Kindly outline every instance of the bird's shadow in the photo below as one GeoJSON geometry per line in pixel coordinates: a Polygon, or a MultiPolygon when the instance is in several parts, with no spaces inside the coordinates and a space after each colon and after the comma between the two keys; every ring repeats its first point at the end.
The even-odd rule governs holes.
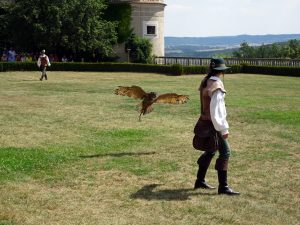
{"type": "Polygon", "coordinates": [[[202,193],[194,191],[194,189],[168,189],[155,191],[154,189],[162,185],[158,184],[151,184],[143,187],[135,193],[130,195],[130,198],[135,199],[142,199],[150,201],[151,200],[157,200],[178,201],[184,201],[189,200],[191,196],[204,195],[216,195],[216,193],[206,193],[208,192],[202,193]]]}
{"type": "Polygon", "coordinates": [[[42,82],[38,79],[23,79],[21,80],[9,80],[7,81],[17,83],[24,82],[42,82]]]}
{"type": "Polygon", "coordinates": [[[85,155],[81,155],[78,157],[83,158],[89,158],[106,157],[116,157],[133,156],[150,155],[152,155],[156,153],[157,152],[140,152],[136,153],[130,152],[122,152],[118,153],[105,153],[101,154],[85,155]]]}
{"type": "Polygon", "coordinates": [[[19,82],[42,82],[38,79],[24,79],[19,82]]]}

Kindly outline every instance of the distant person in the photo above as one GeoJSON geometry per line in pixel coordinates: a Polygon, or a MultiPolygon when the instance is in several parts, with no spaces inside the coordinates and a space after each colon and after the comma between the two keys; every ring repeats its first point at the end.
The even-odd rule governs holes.
{"type": "Polygon", "coordinates": [[[205,176],[212,159],[218,150],[219,152],[219,156],[216,161],[215,168],[218,173],[218,182],[219,180],[218,194],[234,195],[238,195],[241,193],[233,191],[228,185],[227,180],[227,174],[230,151],[229,145],[227,139],[229,135],[228,131],[229,127],[226,117],[227,116],[224,98],[226,93],[223,83],[220,78],[229,67],[226,67],[224,59],[211,59],[209,70],[209,72],[202,81],[199,88],[200,93],[201,111],[201,115],[194,129],[195,135],[193,141],[193,145],[195,149],[200,150],[204,152],[197,161],[199,167],[195,184],[194,189],[202,188],[203,189],[213,189],[215,188],[206,183],[205,176]]]}
{"type": "Polygon", "coordinates": [[[45,54],[45,50],[42,50],[37,62],[37,64],[40,69],[40,70],[42,73],[40,80],[42,81],[44,77],[46,81],[48,79],[47,77],[46,70],[47,72],[47,67],[50,66],[51,66],[48,56],[45,54]]]}
{"type": "Polygon", "coordinates": [[[68,62],[68,60],[66,56],[64,54],[61,60],[63,62],[68,62]]]}
{"type": "Polygon", "coordinates": [[[16,61],[16,57],[17,55],[14,49],[13,48],[9,48],[11,49],[8,51],[8,62],[15,62],[16,61]]]}
{"type": "Polygon", "coordinates": [[[54,60],[54,55],[52,54],[49,55],[49,60],[52,62],[54,62],[55,58],[54,60]]]}
{"type": "Polygon", "coordinates": [[[23,52],[20,56],[20,61],[22,62],[26,62],[27,60],[26,56],[23,52]]]}
{"type": "Polygon", "coordinates": [[[59,58],[56,53],[55,55],[54,53],[53,58],[53,62],[59,62],[59,58]]]}
{"type": "Polygon", "coordinates": [[[74,62],[73,55],[70,55],[68,59],[69,62],[74,62]]]}
{"type": "Polygon", "coordinates": [[[1,61],[3,62],[7,62],[8,59],[7,54],[3,53],[1,57],[1,61]]]}
{"type": "Polygon", "coordinates": [[[32,54],[28,54],[27,52],[26,59],[27,62],[32,62],[32,54]]]}

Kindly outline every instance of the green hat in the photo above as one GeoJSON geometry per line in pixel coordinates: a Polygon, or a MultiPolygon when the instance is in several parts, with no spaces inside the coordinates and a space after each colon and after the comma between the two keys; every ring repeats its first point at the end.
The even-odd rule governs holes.
{"type": "Polygon", "coordinates": [[[210,65],[213,70],[223,71],[228,69],[231,67],[227,67],[225,64],[225,60],[221,58],[212,58],[210,64],[210,65]]]}

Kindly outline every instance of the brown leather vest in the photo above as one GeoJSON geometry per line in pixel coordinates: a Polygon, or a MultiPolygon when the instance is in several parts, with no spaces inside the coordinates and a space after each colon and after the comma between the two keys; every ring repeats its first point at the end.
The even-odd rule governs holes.
{"type": "Polygon", "coordinates": [[[46,56],[42,57],[43,56],[40,56],[41,64],[41,66],[46,67],[44,66],[48,66],[48,64],[46,56]]]}
{"type": "Polygon", "coordinates": [[[203,85],[206,78],[203,80],[202,81],[199,89],[200,91],[201,109],[201,120],[210,120],[211,122],[210,105],[211,97],[215,91],[219,89],[224,93],[226,93],[226,90],[225,90],[222,82],[217,80],[208,79],[207,81],[207,85],[204,89],[203,85]]]}

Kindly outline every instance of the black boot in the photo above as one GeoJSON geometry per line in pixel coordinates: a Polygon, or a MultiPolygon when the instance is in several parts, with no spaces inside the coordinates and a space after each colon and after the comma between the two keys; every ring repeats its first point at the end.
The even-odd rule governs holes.
{"type": "Polygon", "coordinates": [[[214,153],[208,153],[206,152],[199,158],[197,164],[198,162],[199,168],[197,174],[197,179],[195,182],[194,189],[200,189],[198,188],[205,189],[215,189],[215,187],[211,186],[205,182],[205,177],[207,170],[214,155],[214,153]]]}
{"type": "Polygon", "coordinates": [[[219,183],[218,194],[234,195],[238,195],[241,193],[237,192],[236,192],[229,188],[229,187],[227,183],[227,171],[218,170],[218,177],[219,183]]]}
{"type": "Polygon", "coordinates": [[[198,188],[203,189],[214,189],[216,188],[208,184],[204,181],[201,181],[197,179],[194,186],[194,189],[200,189],[198,188]]]}

